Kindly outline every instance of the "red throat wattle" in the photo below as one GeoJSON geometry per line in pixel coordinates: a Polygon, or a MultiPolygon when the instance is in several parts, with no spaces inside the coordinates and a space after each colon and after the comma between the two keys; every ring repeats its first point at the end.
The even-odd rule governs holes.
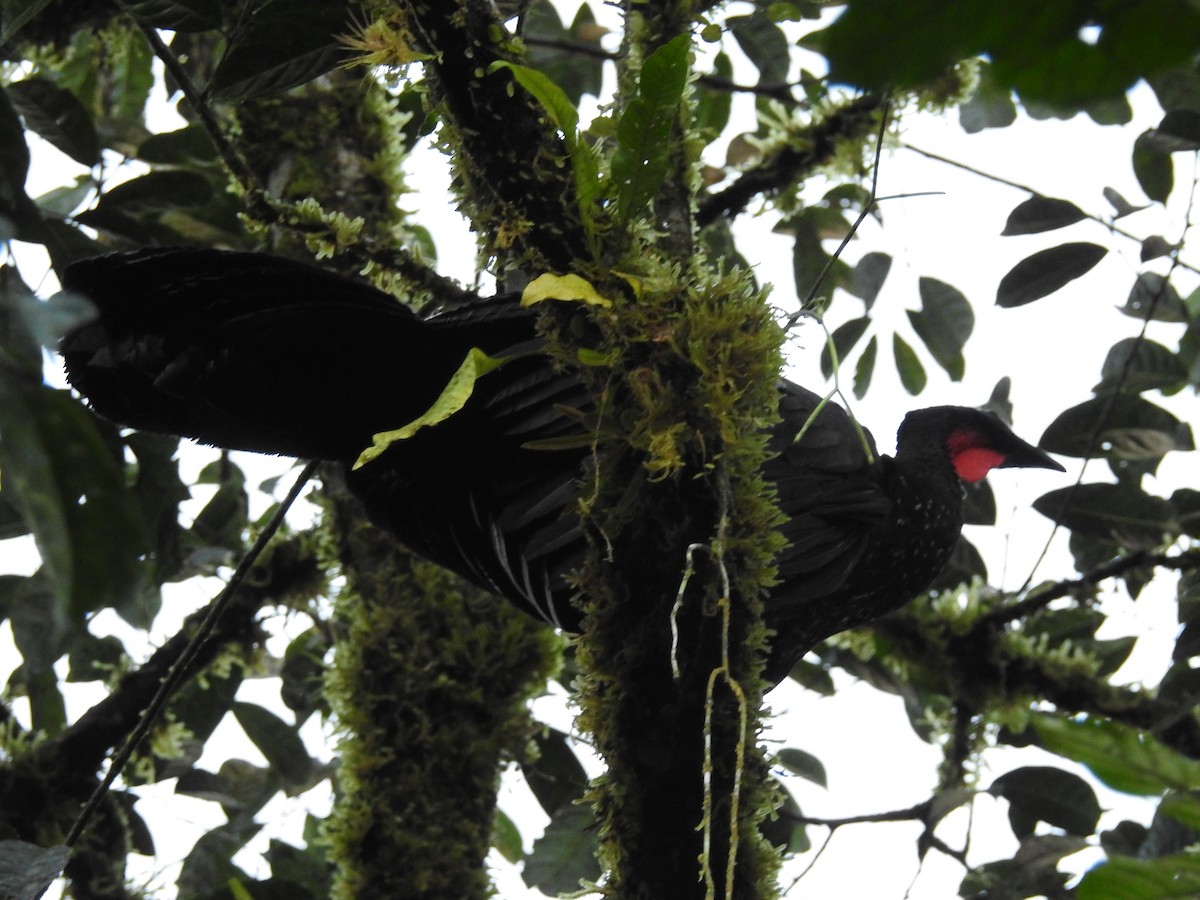
{"type": "Polygon", "coordinates": [[[955,431],[948,437],[946,442],[954,467],[959,478],[969,482],[977,482],[983,479],[990,470],[1002,464],[1005,459],[1004,455],[980,443],[983,437],[979,432],[971,430],[955,431]]]}

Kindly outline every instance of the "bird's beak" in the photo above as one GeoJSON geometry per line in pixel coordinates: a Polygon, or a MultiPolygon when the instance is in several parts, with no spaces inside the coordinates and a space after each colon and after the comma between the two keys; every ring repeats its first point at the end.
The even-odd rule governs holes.
{"type": "Polygon", "coordinates": [[[1001,450],[1004,457],[998,468],[1024,467],[1029,468],[1042,468],[1060,471],[1066,471],[1063,466],[1043,451],[1013,436],[1011,440],[1001,450]]]}

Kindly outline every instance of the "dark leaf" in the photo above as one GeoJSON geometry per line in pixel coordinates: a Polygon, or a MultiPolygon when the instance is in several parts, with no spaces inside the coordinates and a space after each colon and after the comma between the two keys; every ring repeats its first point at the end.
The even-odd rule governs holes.
{"type": "Polygon", "coordinates": [[[302,886],[314,897],[330,897],[329,885],[331,880],[330,866],[324,851],[324,841],[310,842],[307,847],[301,848],[273,839],[263,856],[271,867],[272,877],[296,886],[302,886]]]}
{"type": "Polygon", "coordinates": [[[236,702],[232,706],[232,711],[247,735],[267,760],[277,769],[289,786],[296,788],[307,787],[313,772],[313,762],[295,728],[262,707],[250,703],[236,702]]]}
{"type": "Polygon", "coordinates": [[[1146,837],[1147,830],[1144,825],[1128,820],[1124,820],[1111,830],[1102,831],[1099,836],[1102,849],[1111,857],[1115,855],[1135,856],[1146,837]]]}
{"type": "Polygon", "coordinates": [[[1173,245],[1160,235],[1153,235],[1143,240],[1140,254],[1140,258],[1142,262],[1168,255],[1177,249],[1178,245],[1173,245]]]}
{"type": "Polygon", "coordinates": [[[530,5],[524,21],[524,35],[529,41],[529,65],[545,75],[562,89],[576,107],[584,94],[599,96],[602,83],[603,57],[578,52],[575,48],[580,45],[600,49],[599,39],[603,31],[596,26],[594,15],[587,4],[581,5],[569,29],[564,27],[552,3],[537,2],[530,5]]]}
{"type": "Polygon", "coordinates": [[[100,141],[89,112],[75,95],[43,78],[33,77],[10,85],[8,91],[13,105],[22,116],[28,128],[77,162],[90,167],[100,162],[100,141]]]}
{"type": "Polygon", "coordinates": [[[986,479],[975,482],[963,484],[964,498],[964,523],[976,525],[994,525],[996,520],[996,510],[994,493],[986,479]]]}
{"type": "Polygon", "coordinates": [[[812,754],[797,748],[788,747],[780,750],[777,756],[777,761],[789,772],[823,787],[828,787],[825,768],[819,759],[812,754]]]}
{"type": "Polygon", "coordinates": [[[137,215],[149,212],[170,212],[180,207],[200,206],[212,200],[214,189],[208,179],[198,173],[181,170],[155,171],[123,183],[101,196],[96,208],[106,212],[117,211],[130,215],[137,215]]]}
{"type": "Polygon", "coordinates": [[[759,84],[774,84],[786,81],[790,62],[789,41],[777,24],[765,15],[757,14],[748,16],[734,16],[727,19],[727,24],[739,46],[746,56],[759,71],[759,84]]]}
{"type": "Polygon", "coordinates": [[[65,681],[72,682],[94,681],[110,678],[127,659],[122,642],[114,636],[96,637],[84,631],[78,638],[70,650],[69,659],[69,669],[65,681]]]}
{"type": "Polygon", "coordinates": [[[764,838],[785,855],[791,855],[807,852],[811,847],[802,818],[802,812],[795,800],[787,791],[780,787],[783,797],[783,803],[776,812],[776,816],[759,823],[764,838]]]}
{"type": "Polygon", "coordinates": [[[876,336],[872,335],[855,365],[853,392],[856,397],[860,399],[866,394],[873,375],[877,354],[877,341],[876,336]]]}
{"type": "Polygon", "coordinates": [[[1038,445],[1049,452],[1081,458],[1091,454],[1102,453],[1112,458],[1127,460],[1155,459],[1172,450],[1193,450],[1194,444],[1190,427],[1165,410],[1140,397],[1125,395],[1106,395],[1094,398],[1065,411],[1049,426],[1038,445]]]}
{"type": "Polygon", "coordinates": [[[1010,823],[1018,839],[1029,838],[1037,821],[1061,828],[1074,835],[1087,836],[1092,834],[1099,819],[1101,810],[1093,790],[1081,777],[1057,768],[1041,766],[1028,766],[1013,770],[997,778],[987,791],[993,795],[1007,799],[1010,805],[1010,823]]]}
{"type": "Polygon", "coordinates": [[[535,841],[532,852],[526,859],[522,875],[526,884],[549,895],[578,891],[581,882],[594,882],[601,874],[597,860],[598,836],[594,829],[595,817],[588,805],[572,803],[559,808],[553,816],[542,837],[535,841]]]}
{"type": "MultiPolygon", "coordinates": [[[[695,127],[710,140],[720,135],[728,124],[732,105],[732,94],[727,90],[708,88],[702,81],[696,99],[695,127]]],[[[733,75],[733,65],[727,54],[720,52],[714,58],[712,76],[724,82],[731,82],[733,75]]]]}
{"type": "Polygon", "coordinates": [[[1156,321],[1180,323],[1187,322],[1189,315],[1183,301],[1174,287],[1163,275],[1153,272],[1143,272],[1138,275],[1124,307],[1120,308],[1122,313],[1143,320],[1148,318],[1156,321]]]}
{"type": "Polygon", "coordinates": [[[192,125],[173,131],[153,134],[139,145],[137,153],[138,158],[148,163],[178,165],[194,165],[216,160],[216,149],[202,127],[192,125]]]}
{"type": "Polygon", "coordinates": [[[924,389],[927,379],[924,367],[909,344],[896,332],[893,336],[893,352],[901,382],[905,389],[912,395],[917,395],[924,389]]]}
{"type": "Polygon", "coordinates": [[[326,630],[313,627],[289,642],[280,671],[281,685],[281,699],[297,716],[299,722],[323,704],[324,675],[325,671],[324,657],[329,648],[326,630]]]}
{"type": "Polygon", "coordinates": [[[890,270],[892,259],[890,255],[880,252],[867,252],[854,267],[848,291],[864,301],[866,309],[870,310],[890,270]]]}
{"type": "Polygon", "coordinates": [[[1179,109],[1168,111],[1158,127],[1148,133],[1147,142],[1152,149],[1165,153],[1182,152],[1193,152],[1200,149],[1200,111],[1179,109]]]}
{"type": "Polygon", "coordinates": [[[833,354],[836,353],[839,367],[870,324],[870,319],[866,317],[860,317],[849,321],[835,329],[822,350],[820,362],[822,373],[827,378],[831,377],[834,371],[834,365],[833,354]],[[833,345],[833,351],[829,345],[831,341],[833,345]]]}
{"type": "Polygon", "coordinates": [[[0,840],[0,896],[14,900],[37,900],[56,878],[60,875],[70,856],[70,849],[63,845],[45,847],[19,840],[0,840]]]}
{"type": "Polygon", "coordinates": [[[1017,206],[1009,215],[1002,235],[1009,236],[1044,232],[1071,225],[1086,218],[1086,214],[1074,204],[1065,200],[1035,195],[1017,206]]]}
{"type": "Polygon", "coordinates": [[[1043,495],[1032,504],[1038,512],[1084,536],[1115,542],[1121,546],[1132,549],[1153,549],[1178,532],[1171,505],[1165,500],[1147,494],[1133,484],[1090,483],[1061,489],[1043,495]]]}
{"type": "Polygon", "coordinates": [[[1103,188],[1103,194],[1107,201],[1113,206],[1115,213],[1114,218],[1119,218],[1148,207],[1144,205],[1140,206],[1133,205],[1128,201],[1117,191],[1109,187],[1103,188]]]}
{"type": "Polygon", "coordinates": [[[1128,338],[1120,341],[1111,348],[1102,367],[1102,379],[1095,389],[1097,393],[1119,390],[1129,393],[1137,393],[1154,389],[1167,390],[1182,386],[1187,376],[1187,370],[1177,355],[1162,345],[1147,339],[1128,338]]]}
{"type": "Polygon", "coordinates": [[[587,789],[589,782],[586,772],[572,749],[567,735],[555,729],[546,727],[535,734],[534,741],[538,751],[538,759],[533,763],[522,764],[522,771],[534,795],[547,815],[552,816],[561,809],[579,800],[587,789]]]}
{"type": "Polygon", "coordinates": [[[219,0],[134,0],[127,4],[127,9],[145,23],[157,28],[180,32],[206,31],[219,28],[222,23],[219,0]]]}
{"type": "Polygon", "coordinates": [[[25,192],[25,182],[30,162],[30,156],[22,125],[6,90],[0,87],[0,215],[6,216],[18,224],[27,214],[31,204],[25,192]]]}
{"type": "Polygon", "coordinates": [[[1170,154],[1155,148],[1151,132],[1145,132],[1135,140],[1132,155],[1132,164],[1134,173],[1142,189],[1148,198],[1161,203],[1165,203],[1171,192],[1174,183],[1173,164],[1170,154]]]}
{"type": "Polygon", "coordinates": [[[51,0],[26,0],[19,8],[13,3],[4,3],[0,10],[3,14],[0,18],[0,45],[6,44],[27,24],[31,21],[53,1],[51,0]]]}
{"type": "MultiPolygon", "coordinates": [[[[1189,488],[1176,489],[1170,499],[1176,511],[1176,516],[1182,532],[1192,537],[1200,537],[1200,491],[1189,488]]],[[[1200,595],[1196,598],[1200,602],[1200,595]]]]}
{"type": "Polygon", "coordinates": [[[231,39],[228,49],[213,75],[210,89],[224,101],[235,102],[282,92],[318,77],[346,60],[348,52],[338,44],[335,36],[352,31],[347,5],[343,2],[297,3],[292,0],[265,0],[231,39]]]}
{"type": "Polygon", "coordinates": [[[835,692],[835,685],[828,669],[824,666],[802,659],[793,666],[789,676],[805,688],[823,696],[833,696],[835,692]]]}
{"type": "Polygon", "coordinates": [[[245,883],[253,879],[232,862],[232,857],[261,829],[262,825],[240,817],[202,835],[184,861],[178,881],[178,900],[207,900],[212,897],[213,886],[226,885],[233,881],[245,883]]]}
{"type": "Polygon", "coordinates": [[[1040,251],[1017,263],[1001,280],[997,294],[997,305],[1007,308],[1023,305],[1051,294],[1091,270],[1107,254],[1107,249],[1095,244],[1083,242],[1074,242],[1040,251]]]}
{"type": "Polygon", "coordinates": [[[952,286],[927,276],[919,279],[919,291],[923,306],[920,311],[906,311],[914,329],[934,358],[954,381],[962,380],[965,367],[963,348],[973,329],[974,313],[964,295],[952,286]]]}
{"type": "Polygon", "coordinates": [[[986,580],[987,574],[986,564],[978,550],[970,541],[960,535],[950,559],[931,586],[931,590],[957,590],[962,586],[968,584],[977,577],[986,580]]]}

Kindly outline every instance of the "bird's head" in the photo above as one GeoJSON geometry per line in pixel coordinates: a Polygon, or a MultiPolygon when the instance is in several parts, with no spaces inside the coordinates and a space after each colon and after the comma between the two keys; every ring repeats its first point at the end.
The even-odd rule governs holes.
{"type": "Polygon", "coordinates": [[[944,406],[916,410],[905,417],[897,435],[897,460],[927,460],[942,454],[948,459],[960,479],[971,482],[980,481],[993,468],[1018,467],[1043,468],[1065,471],[1062,466],[1041,450],[1018,437],[996,414],[987,411],[963,407],[944,406]]]}

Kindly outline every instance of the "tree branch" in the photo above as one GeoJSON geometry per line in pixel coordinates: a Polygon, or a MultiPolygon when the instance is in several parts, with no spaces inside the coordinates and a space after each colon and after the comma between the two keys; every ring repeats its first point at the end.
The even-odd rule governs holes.
{"type": "Polygon", "coordinates": [[[865,94],[850,101],[813,125],[793,143],[783,148],[757,167],[746,172],[730,186],[710,196],[700,204],[696,221],[701,228],[721,218],[732,218],[741,213],[755,197],[780,191],[804,177],[833,157],[842,143],[848,140],[860,140],[874,129],[876,122],[875,115],[887,99],[878,94],[865,94]]]}

